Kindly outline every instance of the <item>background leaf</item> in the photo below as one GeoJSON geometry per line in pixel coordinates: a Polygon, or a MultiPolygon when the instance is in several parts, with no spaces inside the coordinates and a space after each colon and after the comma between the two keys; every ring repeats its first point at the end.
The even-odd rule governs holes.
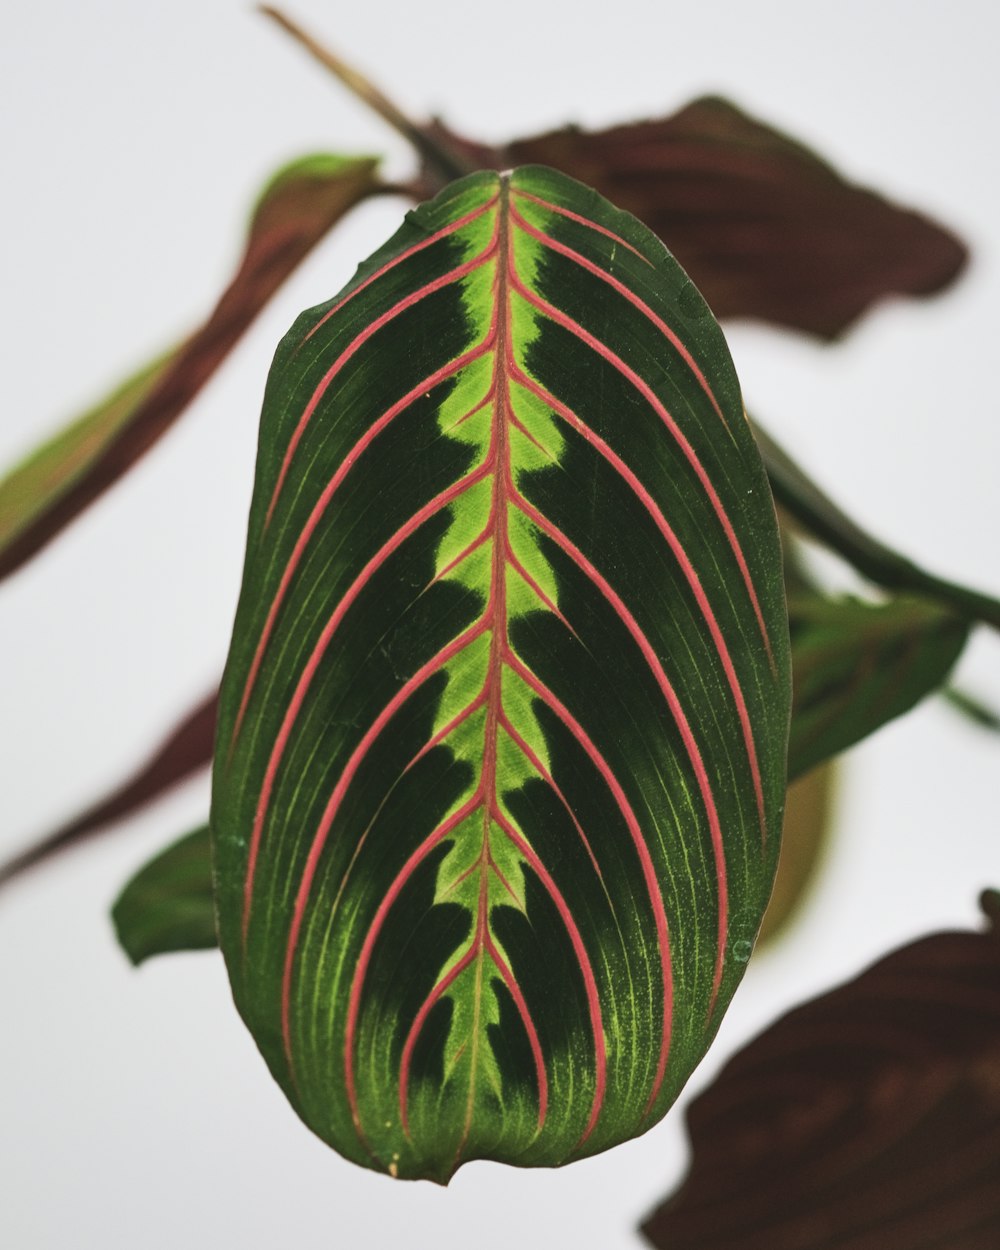
{"type": "Polygon", "coordinates": [[[137,965],[158,954],[217,947],[211,874],[211,846],[207,824],[181,838],[149,862],[130,880],[114,903],[111,914],[119,942],[133,964],[137,965]]]}
{"type": "Polygon", "coordinates": [[[117,787],[68,823],[0,866],[0,887],[24,872],[134,813],[207,764],[212,758],[217,712],[217,696],[213,693],[182,719],[139,770],[117,787]]]}
{"type": "Polygon", "coordinates": [[[548,169],[466,178],[417,211],[333,302],[303,315],[279,348],[266,393],[244,584],[222,694],[212,805],[221,940],[237,1002],[274,1074],[307,1124],[351,1159],[394,1175],[446,1179],[470,1157],[544,1166],[595,1152],[644,1130],[665,1111],[708,1045],[742,972],[771,887],[783,790],[789,677],[780,558],[772,504],[722,334],[697,292],[654,235],[594,193],[548,169]]]}
{"type": "Polygon", "coordinates": [[[936,1250],[993,1250],[1000,1225],[1000,943],[995,928],[989,933],[940,933],[894,951],[856,979],[791,1012],[739,1052],[687,1112],[693,1159],[683,1186],[642,1226],[649,1243],[664,1250],[936,1250]]]}
{"type": "Polygon", "coordinates": [[[787,790],[779,861],[773,890],[756,943],[757,949],[782,935],[797,915],[816,877],[832,828],[839,771],[831,760],[791,782],[787,790]]]}
{"type": "Polygon", "coordinates": [[[831,600],[807,594],[788,601],[793,661],[793,705],[788,764],[788,778],[797,778],[822,761],[836,755],[910,709],[944,683],[968,638],[969,624],[936,606],[903,597],[878,605],[851,599],[831,600]]]}
{"type": "Polygon", "coordinates": [[[282,169],[267,185],[253,212],[244,255],[236,275],[205,324],[181,345],[140,371],[108,397],[33,453],[0,482],[0,580],[18,569],[129,469],[171,425],[205,384],[269,298],[321,238],[353,206],[378,190],[376,159],[317,155],[301,159],[282,169]]]}
{"type": "MultiPolygon", "coordinates": [[[[492,169],[536,162],[552,166],[592,186],[648,225],[669,247],[702,292],[717,318],[752,317],[829,338],[837,337],[875,303],[891,295],[925,295],[940,291],[959,275],[968,257],[964,245],[951,233],[926,217],[848,181],[802,144],[718,97],[703,97],[666,118],[589,131],[573,127],[511,141],[499,151],[464,140],[470,158],[492,169]]],[[[442,128],[440,132],[452,142],[464,141],[442,128]]]]}

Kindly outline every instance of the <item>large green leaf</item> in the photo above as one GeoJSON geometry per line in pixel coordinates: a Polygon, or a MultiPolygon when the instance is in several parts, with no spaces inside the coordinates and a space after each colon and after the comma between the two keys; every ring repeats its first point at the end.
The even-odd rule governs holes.
{"type": "Polygon", "coordinates": [[[301,317],[279,348],[266,392],[244,582],[221,698],[212,810],[220,933],[237,1003],[276,1077],[307,1124],[351,1159],[394,1175],[443,1179],[472,1157],[546,1166],[593,1153],[646,1129],[665,1112],[708,1045],[744,968],[772,883],[782,808],[790,677],[780,555],[771,499],[722,334],[694,287],[651,232],[586,188],[550,170],[529,167],[509,176],[473,174],[415,212],[336,300],[301,317]]]}
{"type": "Polygon", "coordinates": [[[793,709],[788,761],[788,778],[795,778],[862,739],[911,708],[942,685],[967,642],[969,623],[929,603],[902,597],[877,605],[851,599],[831,600],[813,594],[789,598],[794,681],[793,709]]]}
{"type": "Polygon", "coordinates": [[[329,229],[355,204],[378,190],[377,161],[369,157],[348,158],[323,154],[302,158],[279,171],[268,183],[253,211],[245,251],[235,277],[204,324],[183,343],[134,375],[104,400],[45,442],[0,482],[0,579],[14,572],[125,473],[172,424],[201,389],[272,294],[329,229]]]}
{"type": "Polygon", "coordinates": [[[201,827],[178,840],[142,867],[125,886],[113,906],[112,917],[119,942],[134,964],[139,964],[153,955],[177,951],[212,948],[217,945],[210,866],[210,841],[207,827],[201,827]]]}

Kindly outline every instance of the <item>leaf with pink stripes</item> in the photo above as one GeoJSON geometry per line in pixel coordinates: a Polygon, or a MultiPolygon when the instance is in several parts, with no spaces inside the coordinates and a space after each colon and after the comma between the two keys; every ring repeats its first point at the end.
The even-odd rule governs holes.
{"type": "Polygon", "coordinates": [[[788,637],[774,509],[723,336],[703,300],[662,244],[633,218],[566,176],[533,167],[465,178],[416,211],[331,303],[303,314],[278,349],[266,392],[243,587],[221,698],[212,813],[220,936],[238,1005],[277,1080],[309,1127],[352,1160],[395,1176],[444,1180],[470,1158],[556,1166],[642,1133],[664,1115],[709,1044],[745,966],[772,884],[783,803],[789,695],[788,637]]]}

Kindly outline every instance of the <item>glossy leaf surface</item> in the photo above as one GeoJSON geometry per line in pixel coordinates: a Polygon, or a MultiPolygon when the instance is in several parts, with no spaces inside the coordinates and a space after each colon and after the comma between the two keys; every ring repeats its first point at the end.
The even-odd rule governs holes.
{"type": "Polygon", "coordinates": [[[125,886],[112,908],[112,917],[119,943],[136,966],[156,954],[211,948],[217,945],[211,873],[211,850],[208,830],[206,826],[190,833],[171,845],[141,868],[125,886]]]}
{"type": "Polygon", "coordinates": [[[774,511],[723,337],[699,295],[656,237],[592,192],[548,169],[466,178],[417,211],[332,303],[303,315],[279,348],[266,392],[244,582],[222,693],[212,810],[221,940],[238,1005],[279,1082],[309,1126],[353,1160],[395,1175],[444,1179],[471,1157],[545,1166],[595,1152],[646,1129],[667,1109],[708,1044],[741,974],[770,889],[779,835],[789,694],[786,626],[774,511]]]}
{"type": "Polygon", "coordinates": [[[282,170],[268,183],[253,212],[244,255],[234,279],[205,323],[186,341],[135,375],[99,404],[54,436],[0,481],[0,579],[17,570],[130,468],[184,411],[277,288],[323,236],[351,208],[378,188],[375,159],[318,155],[300,159],[282,170]]]}
{"type": "Polygon", "coordinates": [[[878,605],[848,599],[831,600],[816,596],[799,596],[788,600],[793,662],[793,706],[788,765],[789,778],[799,777],[820,762],[843,751],[915,705],[943,684],[968,639],[969,623],[933,605],[903,597],[878,605]]]}
{"type": "MultiPolygon", "coordinates": [[[[1000,1217],[1000,942],[995,927],[991,933],[936,933],[893,952],[855,979],[789,1013],[737,1054],[687,1112],[693,1162],[683,1185],[643,1226],[650,1244],[668,1250],[995,1250],[1000,1217]]],[[[990,891],[982,900],[996,918],[999,896],[990,891]]]]}
{"type": "Polygon", "coordinates": [[[498,150],[467,142],[468,153],[481,164],[498,168],[534,161],[550,165],[589,184],[645,223],[667,244],[701,290],[717,316],[761,319],[831,339],[841,334],[876,302],[891,296],[932,294],[948,285],[961,272],[968,253],[956,236],[933,220],[850,181],[798,141],[718,97],[696,99],[671,116],[590,131],[571,126],[541,135],[514,139],[498,150]]]}

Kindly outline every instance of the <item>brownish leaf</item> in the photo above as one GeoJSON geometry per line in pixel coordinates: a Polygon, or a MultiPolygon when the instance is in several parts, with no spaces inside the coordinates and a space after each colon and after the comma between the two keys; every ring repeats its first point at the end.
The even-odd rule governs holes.
{"type": "Polygon", "coordinates": [[[0,580],[18,569],[112,484],[170,427],[213,373],[273,293],[335,223],[353,206],[379,189],[374,158],[306,157],[280,171],[262,193],[252,216],[244,255],[236,275],[205,324],[177,348],[138,373],[102,402],[55,435],[0,481],[0,580]]]}
{"type": "Polygon", "coordinates": [[[106,826],[132,814],[210,762],[213,750],[218,696],[214,693],[200,704],[176,726],[143,766],[119,787],[104,796],[79,816],[0,867],[0,886],[29,869],[96,833],[106,826]]]}
{"type": "Polygon", "coordinates": [[[759,318],[829,339],[840,335],[875,302],[891,295],[925,295],[939,291],[959,274],[968,253],[953,234],[921,215],[850,182],[801,144],[722,99],[709,97],[696,100],[670,117],[590,132],[573,127],[512,141],[498,152],[438,130],[475,162],[496,168],[534,162],[552,166],[592,186],[650,226],[676,255],[719,318],[759,318]]]}
{"type": "Polygon", "coordinates": [[[983,898],[994,925],[990,933],[946,932],[927,937],[891,953],[856,979],[791,1012],[735,1056],[687,1112],[694,1161],[682,1186],[642,1227],[654,1247],[689,1250],[996,1250],[1000,1225],[1000,941],[997,934],[998,896],[991,890],[983,898]]]}

